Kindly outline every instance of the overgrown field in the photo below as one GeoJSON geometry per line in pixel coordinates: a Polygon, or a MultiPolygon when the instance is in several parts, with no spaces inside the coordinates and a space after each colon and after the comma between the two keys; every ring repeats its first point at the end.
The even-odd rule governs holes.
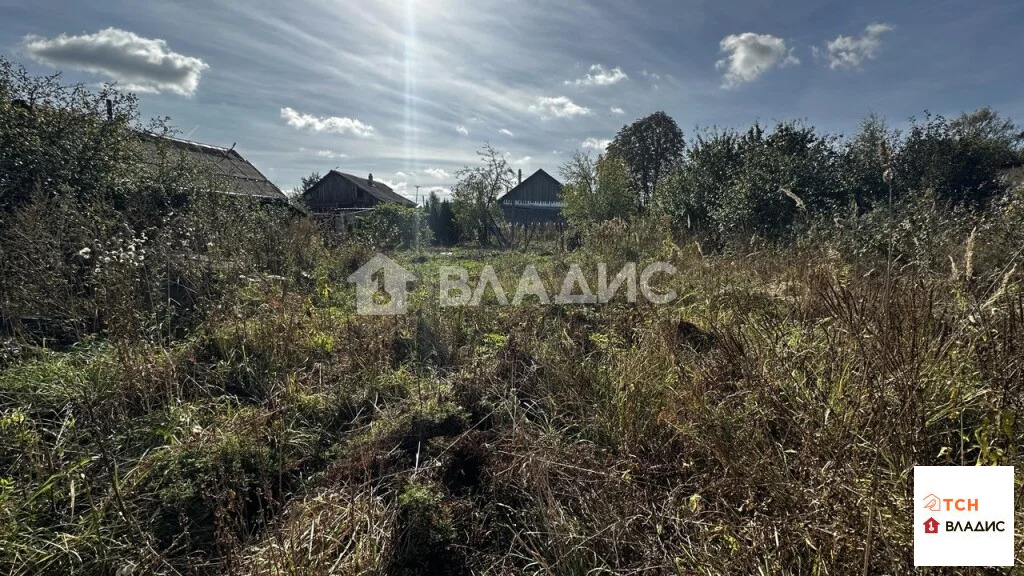
{"type": "MultiPolygon", "coordinates": [[[[681,297],[672,305],[613,303],[597,306],[494,306],[439,309],[428,282],[419,283],[408,315],[372,318],[354,314],[354,290],[342,281],[368,254],[338,251],[326,279],[302,291],[274,277],[255,279],[232,295],[193,335],[164,344],[93,339],[59,351],[7,341],[0,380],[2,491],[0,497],[0,563],[3,573],[458,574],[587,573],[790,574],[905,573],[911,571],[913,464],[1020,465],[1024,297],[1004,272],[979,283],[916,271],[863,270],[835,254],[771,252],[702,258],[696,246],[664,245],[639,259],[666,259],[681,271],[672,286],[681,297]]],[[[571,263],[621,265],[630,254],[460,251],[394,255],[425,279],[440,265],[493,266],[510,287],[526,263],[536,264],[550,285],[571,263]]],[[[959,253],[953,268],[970,270],[971,253],[959,253]]]]}
{"type": "MultiPolygon", "coordinates": [[[[950,121],[930,116],[901,135],[874,117],[849,141],[795,123],[702,133],[689,142],[668,115],[658,113],[625,128],[599,160],[577,153],[563,169],[566,237],[536,237],[530,251],[485,249],[502,221],[494,200],[513,180],[504,154],[487,145],[479,167],[460,170],[452,199],[418,208],[378,207],[345,242],[320,230],[299,206],[268,206],[236,197],[206,169],[167,149],[140,161],[140,133],[173,134],[165,120],[142,125],[133,96],[38,77],[0,57],[0,575],[280,575],[907,574],[912,570],[913,465],[1019,465],[1024,444],[1024,189],[1006,170],[1024,160],[1024,132],[988,108],[950,121]],[[526,266],[534,266],[548,293],[557,293],[568,271],[578,269],[596,291],[601,263],[610,272],[668,262],[678,273],[658,276],[658,289],[679,296],[667,305],[619,299],[592,305],[544,304],[534,297],[508,307],[490,290],[476,306],[440,307],[437,278],[443,266],[464,266],[473,285],[492,268],[510,299],[526,266]],[[417,276],[407,313],[394,317],[356,314],[356,289],[346,279],[381,250],[417,276]]],[[[1024,501],[1018,476],[1016,527],[1024,526],[1024,501]]],[[[977,574],[984,570],[946,569],[942,574],[977,574]]]]}

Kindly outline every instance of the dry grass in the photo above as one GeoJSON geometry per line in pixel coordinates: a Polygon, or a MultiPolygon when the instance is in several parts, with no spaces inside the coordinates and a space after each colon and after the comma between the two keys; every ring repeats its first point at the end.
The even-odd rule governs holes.
{"type": "MultiPolygon", "coordinates": [[[[438,309],[420,292],[412,313],[395,319],[354,316],[351,289],[340,285],[303,292],[272,283],[252,283],[231,296],[191,337],[165,344],[118,342],[59,354],[29,347],[0,374],[2,418],[0,560],[4,573],[163,573],[294,574],[642,574],[802,574],[907,573],[911,563],[911,473],[913,464],[1019,464],[1024,302],[1013,265],[965,279],[908,268],[888,280],[834,254],[765,251],[749,256],[703,256],[697,249],[675,248],[668,253],[682,273],[673,287],[683,296],[675,305],[438,309]]],[[[542,278],[601,254],[540,256],[542,278]]],[[[500,276],[524,262],[523,255],[493,255],[500,276]]],[[[414,265],[428,275],[441,257],[414,265]]],[[[455,260],[478,261],[476,253],[459,253],[455,260]]]]}

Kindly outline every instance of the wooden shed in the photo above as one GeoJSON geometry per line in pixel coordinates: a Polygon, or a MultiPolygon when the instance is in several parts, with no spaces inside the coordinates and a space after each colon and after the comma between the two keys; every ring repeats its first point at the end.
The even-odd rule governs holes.
{"type": "Polygon", "coordinates": [[[396,193],[388,186],[378,181],[374,181],[372,173],[366,179],[332,170],[302,195],[302,199],[314,214],[332,214],[341,211],[363,210],[370,209],[382,203],[394,203],[406,206],[415,206],[414,202],[396,193]]]}
{"type": "Polygon", "coordinates": [[[389,186],[374,180],[371,173],[366,179],[332,170],[303,194],[302,199],[314,215],[314,218],[327,228],[342,233],[347,233],[353,228],[358,218],[366,215],[377,206],[384,203],[391,203],[407,206],[416,206],[414,202],[394,192],[389,186]]]}

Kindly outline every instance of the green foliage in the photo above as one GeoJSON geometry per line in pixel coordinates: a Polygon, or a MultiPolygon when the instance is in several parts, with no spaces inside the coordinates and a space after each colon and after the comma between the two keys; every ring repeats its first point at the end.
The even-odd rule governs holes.
{"type": "Polygon", "coordinates": [[[584,232],[597,223],[618,218],[628,220],[636,214],[637,209],[634,194],[630,191],[629,172],[626,164],[620,157],[609,155],[601,156],[595,161],[588,155],[578,152],[560,169],[563,180],[562,200],[565,204],[563,214],[572,228],[579,232],[584,232]]]}
{"type": "Polygon", "coordinates": [[[62,84],[60,76],[32,77],[23,69],[0,56],[0,218],[28,202],[37,194],[74,200],[99,200],[122,210],[134,200],[133,137],[126,129],[137,124],[136,100],[134,96],[122,94],[108,87],[96,93],[83,86],[62,84]],[[114,120],[107,122],[106,102],[110,99],[114,120]]]}
{"type": "Polygon", "coordinates": [[[742,134],[732,131],[712,131],[700,134],[687,151],[686,157],[664,181],[656,196],[659,208],[673,217],[677,225],[707,233],[713,238],[748,237],[752,235],[775,239],[788,234],[801,216],[844,205],[847,200],[839,183],[838,156],[834,138],[817,134],[813,128],[796,123],[780,123],[769,133],[758,124],[742,134]]]}
{"type": "Polygon", "coordinates": [[[630,173],[631,187],[635,194],[637,210],[645,210],[662,177],[681,156],[685,146],[683,134],[673,119],[663,112],[657,112],[622,128],[608,147],[608,154],[622,159],[629,168],[630,173]]]}
{"type": "Polygon", "coordinates": [[[414,248],[430,244],[432,235],[427,216],[420,207],[403,206],[393,203],[380,203],[368,215],[360,218],[358,233],[359,238],[381,249],[414,248]]]}
{"type": "Polygon", "coordinates": [[[952,121],[927,113],[922,121],[913,121],[894,159],[896,185],[903,194],[933,190],[936,197],[954,204],[979,205],[1004,190],[999,178],[999,170],[1009,164],[1021,161],[1021,146],[1024,142],[1024,135],[1012,122],[1000,118],[990,109],[984,108],[971,114],[965,114],[952,121]]]}
{"type": "Polygon", "coordinates": [[[431,192],[425,207],[428,225],[437,244],[444,246],[452,246],[459,242],[461,235],[451,200],[441,200],[435,192],[431,192]]]}
{"type": "MultiPolygon", "coordinates": [[[[657,210],[620,220],[608,206],[622,201],[623,165],[585,162],[569,193],[596,200],[569,210],[592,221],[583,249],[570,253],[525,253],[467,248],[391,254],[423,279],[443,265],[464,265],[474,277],[488,264],[508,287],[530,263],[551,288],[571,265],[595,263],[670,261],[680,273],[658,283],[681,296],[672,305],[529,306],[437,309],[418,285],[406,316],[357,316],[345,277],[373,253],[364,241],[327,248],[308,222],[286,222],[280,213],[216,194],[203,173],[172,158],[132,174],[149,191],[121,206],[99,187],[59,193],[35,188],[5,211],[0,237],[4,313],[101,319],[106,329],[56,350],[27,334],[4,335],[0,385],[0,572],[14,574],[596,574],[601,573],[786,574],[905,573],[912,557],[912,510],[907,504],[907,471],[914,465],[1021,465],[1022,427],[1024,190],[993,190],[981,206],[961,198],[974,184],[917,192],[900,171],[901,141],[874,120],[850,143],[835,143],[800,125],[704,135],[656,191],[657,210]],[[793,243],[719,254],[672,242],[671,219],[679,227],[716,235],[757,233],[782,239],[806,226],[793,243]]],[[[957,138],[1003,151],[1016,145],[1012,128],[987,113],[948,125],[957,138]]],[[[950,143],[941,130],[921,136],[941,150],[950,143]]],[[[955,181],[932,162],[924,164],[937,181],[955,181]]],[[[426,218],[418,210],[389,217],[426,218]]]]}
{"type": "Polygon", "coordinates": [[[315,239],[298,240],[299,229],[289,227],[287,210],[219,193],[225,188],[205,167],[194,165],[184,153],[151,133],[168,133],[164,120],[142,127],[137,120],[136,99],[107,89],[95,94],[80,85],[64,86],[57,77],[34,78],[4,61],[0,63],[0,118],[0,268],[0,315],[7,318],[42,317],[72,341],[98,331],[155,339],[195,325],[214,306],[213,300],[256,271],[297,276],[299,244],[317,243],[315,239]],[[111,100],[113,120],[106,120],[105,103],[111,100]]]}
{"type": "Polygon", "coordinates": [[[321,180],[321,176],[319,172],[314,171],[308,175],[301,178],[300,185],[295,191],[296,195],[300,197],[308,191],[321,180]]]}

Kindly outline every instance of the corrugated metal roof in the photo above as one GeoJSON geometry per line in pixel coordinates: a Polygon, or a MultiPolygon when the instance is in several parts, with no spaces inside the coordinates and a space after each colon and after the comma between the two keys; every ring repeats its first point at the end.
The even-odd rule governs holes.
{"type": "Polygon", "coordinates": [[[219,147],[166,136],[143,134],[140,138],[140,153],[144,162],[155,164],[161,162],[161,149],[182,151],[200,167],[207,170],[214,176],[223,180],[227,186],[227,193],[253,197],[264,200],[287,201],[287,197],[257,169],[232,148],[219,147]]]}

